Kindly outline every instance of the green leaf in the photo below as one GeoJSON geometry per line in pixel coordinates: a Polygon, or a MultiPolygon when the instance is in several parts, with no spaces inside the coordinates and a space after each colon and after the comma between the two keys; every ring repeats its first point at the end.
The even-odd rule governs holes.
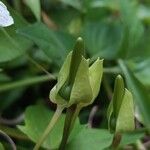
{"type": "Polygon", "coordinates": [[[97,129],[93,129],[85,127],[86,128],[82,129],[80,133],[69,142],[66,149],[69,150],[102,150],[110,145],[112,141],[113,137],[114,136],[107,131],[109,130],[100,129],[102,130],[97,129]]]}
{"type": "Polygon", "coordinates": [[[138,140],[144,137],[145,133],[144,132],[132,131],[134,132],[129,132],[123,133],[121,141],[119,147],[122,147],[127,145],[130,144],[134,143],[138,140]]]}
{"type": "Polygon", "coordinates": [[[149,24],[150,24],[150,12],[149,7],[146,6],[148,5],[140,5],[138,11],[138,17],[145,22],[149,24]]]}
{"type": "Polygon", "coordinates": [[[31,46],[31,42],[28,41],[28,40],[21,36],[17,34],[16,33],[16,29],[21,28],[27,25],[27,23],[17,12],[13,10],[8,6],[8,11],[9,9],[10,13],[14,19],[14,25],[11,26],[4,29],[1,29],[0,32],[0,63],[3,62],[9,61],[18,57],[24,54],[27,49],[31,46]],[[9,36],[5,34],[6,32],[10,35],[9,36]],[[11,39],[10,41],[10,36],[13,40],[13,43],[11,39]],[[15,43],[14,45],[14,40],[16,44],[17,42],[17,47],[15,43]]]}
{"type": "Polygon", "coordinates": [[[81,10],[82,6],[81,8],[81,4],[80,0],[61,0],[62,2],[75,8],[79,10],[81,10]]]}
{"type": "Polygon", "coordinates": [[[134,106],[132,94],[126,89],[125,88],[125,93],[121,104],[117,119],[116,126],[116,132],[130,131],[134,130],[135,126],[134,117],[134,106]]]}
{"type": "Polygon", "coordinates": [[[35,16],[38,21],[42,20],[41,19],[41,11],[40,0],[24,0],[25,4],[29,7],[35,16]]]}
{"type": "Polygon", "coordinates": [[[95,59],[98,57],[108,59],[114,59],[117,55],[117,49],[119,48],[121,36],[121,29],[120,25],[116,22],[115,23],[104,21],[106,22],[98,23],[86,23],[84,27],[83,28],[83,38],[85,41],[85,45],[88,52],[93,59],[95,59]]]}
{"type": "Polygon", "coordinates": [[[22,35],[23,35],[36,43],[43,51],[49,58],[51,60],[59,66],[62,64],[67,54],[72,48],[73,43],[74,41],[72,36],[66,33],[61,32],[57,32],[50,29],[43,24],[41,23],[36,23],[32,25],[30,25],[17,31],[22,35]]]}
{"type": "MultiPolygon", "coordinates": [[[[149,68],[150,64],[150,59],[140,59],[142,60],[135,59],[131,59],[133,60],[129,60],[128,63],[129,68],[131,69],[140,82],[142,82],[142,84],[149,89],[150,87],[150,77],[149,79],[150,75],[150,66],[149,68]]],[[[149,56],[148,54],[147,56],[149,56]]]]}
{"type": "Polygon", "coordinates": [[[5,150],[3,145],[2,144],[1,142],[0,144],[0,150],[5,150]]]}
{"type": "Polygon", "coordinates": [[[139,18],[138,19],[137,10],[138,12],[137,5],[138,7],[137,2],[136,0],[129,1],[131,0],[119,0],[120,8],[120,12],[121,16],[120,18],[122,22],[123,28],[124,26],[122,41],[121,46],[120,44],[119,55],[123,58],[125,58],[130,56],[130,53],[131,49],[135,47],[138,42],[139,42],[143,33],[143,27],[141,22],[139,18]]]}
{"type": "Polygon", "coordinates": [[[11,78],[7,75],[1,72],[0,73],[0,83],[2,83],[6,82],[11,81],[11,78]]]}
{"type": "MultiPolygon", "coordinates": [[[[48,124],[53,115],[53,112],[49,111],[48,109],[43,106],[39,105],[40,106],[36,105],[38,106],[31,106],[26,109],[25,116],[25,125],[23,126],[18,126],[19,129],[29,137],[32,141],[37,142],[39,138],[40,138],[48,124]]],[[[45,148],[49,149],[56,149],[60,143],[62,136],[64,124],[65,117],[64,113],[60,118],[59,120],[54,127],[51,132],[48,136],[48,137],[44,142],[42,146],[45,148]]],[[[70,137],[70,141],[82,128],[82,127],[79,123],[79,121],[78,119],[75,123],[75,125],[70,137]]]]}
{"type": "Polygon", "coordinates": [[[150,128],[150,108],[149,110],[150,106],[150,97],[149,97],[147,92],[144,86],[143,85],[134,75],[129,69],[124,61],[120,60],[119,59],[119,64],[125,76],[127,84],[129,88],[133,94],[135,103],[136,103],[137,107],[138,107],[143,119],[145,125],[149,128],[150,128]]]}
{"type": "MultiPolygon", "coordinates": [[[[88,128],[85,126],[68,144],[66,149],[69,150],[98,150],[104,150],[104,149],[109,147],[113,139],[113,134],[109,134],[111,133],[107,131],[109,130],[101,129],[88,128]]],[[[119,147],[123,147],[127,145],[127,144],[131,144],[136,142],[138,140],[144,137],[145,133],[143,132],[133,131],[135,132],[127,132],[122,134],[122,138],[119,147]]]]}

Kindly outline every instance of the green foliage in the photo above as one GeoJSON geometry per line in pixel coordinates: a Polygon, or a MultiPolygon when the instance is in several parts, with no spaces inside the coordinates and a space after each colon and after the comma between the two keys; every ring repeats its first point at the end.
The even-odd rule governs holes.
{"type": "MultiPolygon", "coordinates": [[[[32,106],[28,107],[25,113],[25,125],[19,125],[18,128],[29,137],[32,141],[37,142],[38,140],[41,136],[44,131],[44,130],[48,124],[49,120],[51,120],[52,116],[53,116],[53,112],[48,110],[48,109],[43,106],[39,105],[40,106],[32,106]],[[38,128],[37,126],[38,123],[38,128]]],[[[53,149],[57,148],[60,143],[63,131],[63,128],[65,116],[63,113],[59,120],[55,125],[55,126],[52,131],[48,136],[46,140],[44,142],[42,146],[46,148],[50,148],[53,149]]],[[[76,135],[82,128],[83,127],[79,124],[79,120],[77,120],[75,124],[75,126],[71,136],[70,139],[76,135]]]]}
{"type": "Polygon", "coordinates": [[[4,148],[2,144],[0,142],[0,150],[4,150],[4,148]]]}
{"type": "MultiPolygon", "coordinates": [[[[128,145],[132,149],[141,149],[139,144],[146,147],[145,140],[149,136],[150,122],[150,77],[150,71],[149,67],[150,63],[150,2],[147,0],[77,0],[60,0],[56,1],[42,0],[28,0],[20,1],[16,0],[8,1],[2,0],[6,6],[14,20],[14,24],[4,28],[0,27],[0,130],[3,131],[15,141],[17,148],[21,150],[32,149],[36,150],[40,149],[77,150],[92,149],[92,150],[113,148],[118,149],[127,149],[128,145]],[[75,41],[79,36],[84,39],[79,38],[74,46],[75,41]],[[20,129],[19,133],[16,125],[20,129]],[[25,118],[22,116],[25,112],[25,118]],[[125,82],[123,80],[124,76],[125,82]]],[[[2,139],[0,146],[3,145],[4,149],[9,149],[10,145],[2,139]]],[[[0,25],[2,20],[3,11],[0,11],[0,25]]],[[[4,8],[0,3],[0,9],[4,8]]]]}
{"type": "Polygon", "coordinates": [[[67,54],[71,49],[73,41],[73,39],[71,35],[67,33],[58,32],[51,30],[42,23],[36,23],[34,24],[29,26],[18,30],[18,33],[25,36],[39,46],[48,57],[51,60],[57,65],[63,64],[62,63],[67,54]]]}
{"type": "Polygon", "coordinates": [[[0,29],[0,59],[0,63],[4,62],[9,61],[18,57],[26,53],[25,52],[25,51],[30,48],[31,44],[32,43],[23,37],[17,34],[16,33],[16,29],[24,27],[27,25],[27,22],[16,12],[12,9],[10,8],[11,13],[13,18],[14,18],[14,25],[11,26],[6,29],[0,29]]]}
{"type": "Polygon", "coordinates": [[[150,112],[149,105],[150,107],[150,99],[148,94],[145,88],[141,82],[140,84],[140,82],[129,69],[125,63],[126,62],[124,62],[120,60],[119,63],[120,61],[120,66],[126,78],[127,83],[129,87],[132,91],[135,98],[135,101],[137,105],[138,106],[142,116],[144,122],[147,127],[150,128],[150,120],[149,116],[150,112]]]}
{"type": "Polygon", "coordinates": [[[41,11],[40,0],[26,0],[24,1],[26,5],[30,8],[33,13],[38,21],[42,20],[41,19],[41,11]]]}
{"type": "Polygon", "coordinates": [[[96,149],[102,150],[110,145],[112,141],[113,137],[107,130],[92,129],[88,128],[85,128],[74,138],[73,139],[67,146],[67,150],[75,150],[79,149],[80,146],[80,150],[85,150],[83,149],[90,150],[98,150],[96,149]]]}
{"type": "Polygon", "coordinates": [[[119,24],[116,22],[105,21],[101,22],[94,22],[86,23],[83,28],[83,36],[85,40],[86,47],[91,57],[97,58],[98,57],[109,59],[115,59],[113,58],[117,57],[117,50],[120,44],[121,34],[121,28],[119,24]]]}

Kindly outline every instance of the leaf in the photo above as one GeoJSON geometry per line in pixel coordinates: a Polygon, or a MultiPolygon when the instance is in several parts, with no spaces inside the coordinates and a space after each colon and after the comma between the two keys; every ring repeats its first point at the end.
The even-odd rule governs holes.
{"type": "Polygon", "coordinates": [[[4,29],[1,29],[0,32],[0,63],[4,62],[9,61],[18,57],[25,53],[26,50],[30,47],[32,43],[28,41],[28,40],[17,34],[16,33],[16,29],[23,27],[27,25],[27,22],[16,12],[9,7],[8,8],[8,9],[14,20],[14,25],[11,26],[4,29]],[[10,38],[11,37],[17,44],[17,48],[16,46],[10,39],[10,38]],[[9,34],[9,37],[5,34],[4,33],[4,32],[9,34]]]}
{"type": "Polygon", "coordinates": [[[81,10],[82,9],[80,0],[61,0],[62,2],[75,8],[79,10],[81,10]]]}
{"type": "MultiPolygon", "coordinates": [[[[40,106],[36,105],[38,106],[31,106],[26,109],[25,116],[25,125],[23,126],[18,126],[19,129],[29,137],[32,141],[37,142],[38,140],[41,136],[43,132],[47,126],[49,122],[53,115],[53,112],[49,111],[48,109],[43,106],[39,105],[40,106]]],[[[64,123],[65,117],[64,113],[60,118],[58,122],[57,122],[55,126],[52,130],[48,137],[44,142],[42,146],[45,148],[50,149],[48,148],[53,149],[58,148],[59,143],[60,144],[63,132],[64,123]]],[[[79,123],[79,121],[78,119],[75,123],[75,125],[70,137],[70,140],[80,131],[82,127],[79,123]]]]}
{"type": "Polygon", "coordinates": [[[144,132],[132,131],[134,132],[129,132],[123,133],[121,141],[119,146],[122,147],[127,145],[130,144],[134,143],[138,140],[144,137],[145,133],[144,132]]]}
{"type": "Polygon", "coordinates": [[[38,21],[42,20],[41,19],[41,11],[40,0],[24,0],[25,4],[29,7],[35,16],[38,21]]]}
{"type": "Polygon", "coordinates": [[[19,34],[23,35],[36,43],[43,51],[49,58],[50,59],[59,66],[61,66],[67,54],[72,48],[73,43],[74,41],[72,36],[66,33],[61,32],[57,32],[50,29],[43,24],[41,23],[35,23],[35,24],[27,26],[27,27],[19,29],[18,32],[19,34]]]}
{"type": "Polygon", "coordinates": [[[100,23],[86,23],[84,27],[83,28],[83,38],[85,41],[85,45],[87,49],[87,50],[90,55],[94,59],[98,57],[108,59],[114,59],[117,55],[117,49],[119,48],[121,36],[121,28],[119,24],[115,22],[116,23],[105,22],[107,21],[100,23]]]}
{"type": "Polygon", "coordinates": [[[138,107],[143,119],[145,125],[149,128],[150,128],[150,108],[149,110],[150,106],[150,97],[149,97],[147,92],[144,86],[143,85],[134,75],[129,69],[125,62],[121,60],[119,60],[119,64],[125,76],[127,84],[129,88],[133,94],[135,103],[136,103],[137,107],[138,107]]]}
{"type": "Polygon", "coordinates": [[[1,142],[0,144],[0,150],[5,150],[3,145],[2,144],[1,142]]]}
{"type": "Polygon", "coordinates": [[[0,84],[6,82],[11,81],[11,78],[7,75],[1,72],[0,73],[0,84]]]}
{"type": "MultiPolygon", "coordinates": [[[[113,139],[113,134],[111,134],[107,131],[109,130],[101,129],[87,128],[85,125],[84,127],[68,144],[66,149],[69,150],[98,150],[104,150],[106,147],[106,149],[110,146],[113,139]]],[[[143,132],[134,131],[132,132],[123,133],[122,136],[121,142],[119,146],[120,147],[124,147],[125,145],[134,143],[139,139],[143,138],[145,133],[143,132]]]]}
{"type": "MultiPolygon", "coordinates": [[[[128,60],[128,65],[129,67],[133,72],[140,82],[142,82],[142,84],[149,89],[150,87],[150,77],[149,79],[150,73],[150,66],[149,68],[150,64],[150,59],[140,59],[142,60],[135,59],[131,59],[133,60],[128,60]]],[[[147,56],[149,56],[148,54],[147,56]]]]}
{"type": "Polygon", "coordinates": [[[138,17],[145,22],[149,24],[150,22],[150,12],[149,7],[146,6],[148,5],[140,5],[138,11],[138,17]]]}
{"type": "Polygon", "coordinates": [[[119,55],[123,58],[125,58],[130,56],[130,51],[132,51],[131,49],[135,47],[136,45],[140,40],[142,36],[143,32],[143,27],[141,22],[139,18],[138,19],[137,10],[138,12],[136,0],[131,0],[133,1],[127,0],[119,0],[120,8],[120,14],[121,14],[120,18],[122,22],[123,28],[124,26],[122,41],[121,46],[120,44],[119,55]]]}
{"type": "Polygon", "coordinates": [[[112,141],[113,137],[114,136],[107,131],[109,130],[101,129],[93,129],[85,127],[86,128],[82,129],[80,133],[69,142],[66,148],[68,150],[102,150],[110,145],[112,141]]]}

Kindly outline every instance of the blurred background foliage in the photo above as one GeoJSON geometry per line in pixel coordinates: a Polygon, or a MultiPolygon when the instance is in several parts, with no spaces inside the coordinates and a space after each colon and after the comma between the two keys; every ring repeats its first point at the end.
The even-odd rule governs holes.
{"type": "Polygon", "coordinates": [[[9,35],[6,35],[4,32],[0,31],[0,126],[15,138],[14,134],[8,130],[15,130],[14,133],[19,132],[13,127],[17,124],[23,121],[18,117],[22,117],[26,108],[30,105],[37,104],[43,104],[54,110],[56,106],[49,101],[49,92],[55,83],[57,74],[66,56],[70,50],[72,50],[75,41],[78,36],[84,37],[87,58],[91,58],[91,63],[98,57],[104,59],[104,73],[103,80],[99,96],[92,105],[86,108],[81,112],[80,117],[81,123],[87,123],[91,109],[96,106],[98,108],[92,124],[94,127],[107,128],[106,111],[109,101],[112,96],[114,80],[117,74],[123,74],[126,80],[126,86],[130,89],[134,96],[134,100],[136,107],[136,116],[140,123],[137,121],[138,125],[150,128],[150,66],[150,0],[40,0],[6,0],[8,1],[3,1],[7,6],[16,23],[8,28],[5,28],[9,35]],[[20,122],[15,123],[12,121],[19,119],[20,122]],[[11,126],[14,128],[9,128],[11,126]]]}

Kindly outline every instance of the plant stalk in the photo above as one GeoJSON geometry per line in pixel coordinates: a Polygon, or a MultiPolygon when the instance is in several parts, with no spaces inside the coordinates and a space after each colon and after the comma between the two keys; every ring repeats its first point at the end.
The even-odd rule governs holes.
{"type": "Polygon", "coordinates": [[[67,109],[66,115],[64,128],[62,140],[61,142],[58,150],[65,150],[66,145],[70,134],[72,130],[76,119],[81,109],[82,108],[78,105],[75,104],[73,105],[67,109]]]}
{"type": "Polygon", "coordinates": [[[110,147],[110,149],[115,150],[117,149],[121,141],[122,136],[121,135],[120,133],[115,133],[113,139],[112,143],[110,147]]]}
{"type": "Polygon", "coordinates": [[[58,120],[61,115],[64,108],[65,107],[60,107],[58,106],[51,120],[48,125],[43,134],[39,140],[36,144],[33,150],[38,150],[44,141],[48,136],[48,135],[51,131],[58,120]]]}
{"type": "Polygon", "coordinates": [[[4,132],[0,130],[0,136],[2,136],[11,146],[12,150],[16,150],[16,146],[12,139],[4,132]]]}

